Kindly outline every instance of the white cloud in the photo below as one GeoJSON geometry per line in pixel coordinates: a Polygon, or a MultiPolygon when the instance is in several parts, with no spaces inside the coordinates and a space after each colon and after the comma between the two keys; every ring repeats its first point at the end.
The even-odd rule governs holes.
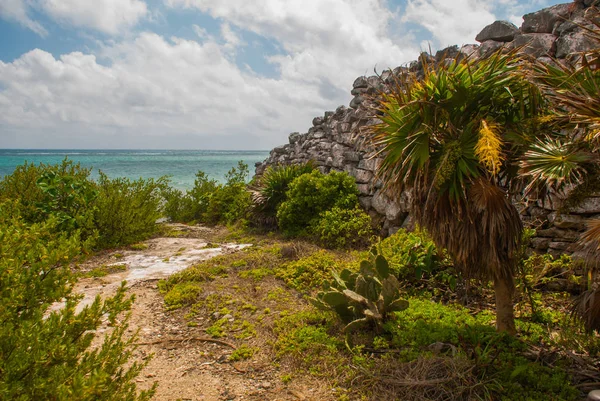
{"type": "Polygon", "coordinates": [[[349,102],[352,82],[357,76],[370,73],[375,65],[381,70],[388,67],[395,67],[417,57],[417,46],[390,39],[386,26],[395,17],[377,0],[358,1],[354,0],[290,1],[283,5],[280,1],[264,0],[259,4],[236,0],[211,5],[206,11],[222,20],[220,36],[196,26],[191,27],[201,39],[197,41],[175,38],[168,39],[152,33],[141,33],[134,38],[111,42],[94,54],[71,53],[57,58],[41,50],[30,51],[11,63],[0,63],[0,136],[4,146],[37,147],[133,147],[268,148],[286,142],[288,132],[306,130],[315,116],[349,102]],[[281,71],[276,77],[265,77],[245,65],[239,66],[231,56],[232,50],[251,51],[252,45],[246,45],[242,34],[251,31],[278,43],[282,53],[265,58],[281,71]]]}
{"type": "Polygon", "coordinates": [[[11,63],[0,63],[0,99],[0,137],[4,146],[65,147],[181,147],[212,148],[267,148],[282,142],[289,131],[305,127],[312,117],[327,108],[327,103],[315,95],[317,89],[313,86],[295,86],[292,91],[289,83],[245,73],[226,58],[219,43],[209,40],[201,44],[194,41],[178,39],[170,42],[153,33],[143,33],[135,40],[104,49],[103,56],[111,61],[110,67],[99,65],[95,56],[75,52],[56,59],[50,54],[40,50],[31,51],[11,63]]]}
{"type": "Polygon", "coordinates": [[[208,31],[206,29],[195,24],[191,26],[192,27],[197,36],[201,39],[204,39],[209,37],[208,31]]]}
{"type": "Polygon", "coordinates": [[[84,27],[89,28],[113,35],[121,32],[126,29],[136,25],[139,20],[147,16],[148,12],[146,2],[139,0],[39,0],[41,8],[53,18],[59,21],[63,21],[74,26],[84,27]]]}
{"type": "Polygon", "coordinates": [[[491,12],[489,2],[481,0],[455,0],[451,1],[445,0],[408,0],[406,11],[403,17],[403,21],[415,23],[421,25],[431,32],[436,41],[435,46],[440,48],[455,44],[460,45],[474,42],[474,38],[486,25],[490,24],[496,20],[495,15],[491,12]]]}
{"type": "Polygon", "coordinates": [[[245,44],[236,33],[232,30],[231,26],[227,23],[223,23],[220,28],[221,34],[225,42],[225,48],[230,49],[234,49],[245,44]]]}
{"type": "Polygon", "coordinates": [[[218,2],[207,0],[166,0],[171,7],[195,8],[212,16],[224,20],[240,29],[249,31],[278,42],[281,46],[284,54],[268,57],[269,61],[277,65],[283,79],[314,83],[319,82],[331,90],[348,88],[356,76],[372,71],[376,64],[379,70],[391,67],[395,67],[416,57],[418,53],[418,47],[402,38],[395,40],[388,35],[388,25],[397,21],[384,2],[379,0],[288,0],[284,2],[277,0],[231,0],[218,2]]]}
{"type": "Polygon", "coordinates": [[[38,22],[31,19],[28,14],[28,5],[25,0],[0,0],[0,17],[7,20],[12,20],[17,22],[41,36],[44,37],[48,34],[47,30],[38,22]]]}

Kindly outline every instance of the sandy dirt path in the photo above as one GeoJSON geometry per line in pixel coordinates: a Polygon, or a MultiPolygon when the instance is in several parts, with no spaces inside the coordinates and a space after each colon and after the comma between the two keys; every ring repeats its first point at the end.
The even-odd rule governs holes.
{"type": "MultiPolygon", "coordinates": [[[[292,386],[284,385],[277,367],[266,358],[256,357],[249,361],[231,362],[227,359],[234,349],[228,345],[198,339],[208,337],[202,328],[188,326],[180,313],[166,310],[157,286],[158,281],[197,262],[228,252],[235,252],[249,245],[225,244],[212,244],[202,236],[210,234],[204,227],[189,233],[190,227],[180,225],[179,229],[188,230],[187,238],[156,238],[145,242],[147,249],[114,251],[93,257],[80,267],[83,271],[113,264],[126,265],[128,269],[98,278],[84,278],[79,281],[75,290],[85,295],[81,305],[90,304],[97,295],[104,296],[112,295],[123,280],[127,280],[128,293],[135,294],[136,300],[132,308],[129,333],[139,332],[139,345],[134,358],[142,361],[152,355],[149,363],[137,380],[140,389],[149,388],[154,382],[158,382],[158,389],[153,400],[165,401],[288,400],[323,400],[323,389],[313,389],[311,384],[299,381],[292,386]]],[[[107,328],[100,328],[100,333],[107,328]]]]}

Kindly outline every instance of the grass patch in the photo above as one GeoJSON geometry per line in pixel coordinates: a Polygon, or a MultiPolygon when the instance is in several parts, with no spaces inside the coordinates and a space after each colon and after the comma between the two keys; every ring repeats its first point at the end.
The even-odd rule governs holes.
{"type": "MultiPolygon", "coordinates": [[[[192,282],[183,282],[176,284],[165,293],[164,301],[168,310],[172,310],[177,309],[194,304],[202,292],[202,287],[200,283],[192,282]]],[[[159,282],[159,284],[159,290],[161,287],[159,282]]]]}
{"type": "Polygon", "coordinates": [[[250,359],[254,355],[257,350],[256,348],[252,348],[247,346],[248,345],[243,345],[239,347],[229,356],[229,361],[233,362],[238,361],[250,359]]]}
{"type": "Polygon", "coordinates": [[[127,269],[127,265],[116,264],[118,265],[105,265],[98,267],[86,272],[79,272],[76,274],[78,277],[93,278],[97,278],[104,277],[110,274],[126,271],[127,269]]]}

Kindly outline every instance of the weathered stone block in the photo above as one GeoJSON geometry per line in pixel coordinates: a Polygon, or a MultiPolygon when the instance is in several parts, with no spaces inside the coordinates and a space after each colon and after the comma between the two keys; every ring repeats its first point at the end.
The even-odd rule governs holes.
{"type": "Polygon", "coordinates": [[[549,238],[544,238],[536,237],[531,239],[531,247],[537,250],[545,250],[548,248],[551,241],[549,238]]]}
{"type": "Polygon", "coordinates": [[[492,40],[488,40],[488,41],[483,42],[479,49],[479,53],[482,58],[485,58],[489,56],[501,48],[505,45],[503,42],[500,42],[492,40]]]}
{"type": "Polygon", "coordinates": [[[371,209],[371,202],[372,198],[369,196],[362,196],[358,198],[359,202],[359,203],[363,209],[369,211],[367,210],[371,209]]]}
{"type": "Polygon", "coordinates": [[[350,162],[359,162],[361,157],[361,156],[360,152],[352,151],[345,151],[343,155],[345,159],[346,160],[350,162]]]}
{"type": "Polygon", "coordinates": [[[600,213],[600,197],[592,197],[584,200],[581,204],[576,207],[570,209],[569,212],[577,214],[595,214],[600,213]]]}
{"type": "Polygon", "coordinates": [[[574,229],[579,230],[585,227],[585,220],[582,216],[567,214],[558,214],[557,212],[553,212],[548,215],[548,221],[553,225],[558,228],[567,229],[574,229]]]}
{"type": "Polygon", "coordinates": [[[550,33],[526,33],[528,34],[517,35],[514,40],[513,43],[515,47],[522,47],[522,52],[537,58],[538,57],[548,56],[553,57],[556,52],[556,36],[550,33]]]}
{"type": "Polygon", "coordinates": [[[591,39],[584,31],[576,31],[564,35],[559,38],[556,43],[556,58],[563,58],[572,53],[589,51],[597,48],[598,44],[595,40],[591,39]]]}
{"type": "Polygon", "coordinates": [[[379,166],[382,161],[382,159],[378,158],[370,158],[366,159],[361,159],[358,165],[358,168],[368,170],[374,172],[378,169],[379,166]]]}
{"type": "Polygon", "coordinates": [[[359,95],[360,96],[355,96],[351,101],[349,105],[349,107],[353,109],[357,109],[361,104],[365,100],[364,97],[359,95]]]}
{"type": "Polygon", "coordinates": [[[570,4],[558,4],[523,16],[523,22],[521,26],[521,31],[524,33],[552,33],[557,22],[561,22],[569,18],[571,10],[570,8],[570,4]]]}
{"type": "Polygon", "coordinates": [[[371,171],[360,169],[354,169],[353,174],[355,178],[357,183],[369,183],[371,182],[373,178],[373,174],[371,171]]]}
{"type": "Polygon", "coordinates": [[[551,228],[542,230],[536,230],[536,236],[548,238],[552,238],[556,241],[566,241],[564,242],[574,241],[578,239],[580,234],[576,231],[556,228],[555,226],[551,228]]]}
{"type": "Polygon", "coordinates": [[[357,78],[356,79],[353,84],[353,88],[367,88],[368,86],[368,82],[366,77],[365,76],[361,76],[357,78]]]}
{"type": "Polygon", "coordinates": [[[487,41],[505,42],[509,42],[514,39],[515,35],[519,33],[518,27],[511,23],[506,21],[495,21],[495,22],[487,26],[476,36],[476,40],[481,43],[487,41]]]}
{"type": "Polygon", "coordinates": [[[566,251],[573,246],[573,243],[569,242],[550,242],[548,247],[551,249],[559,250],[562,251],[566,251]]]}
{"type": "Polygon", "coordinates": [[[372,186],[369,184],[357,184],[357,188],[359,192],[359,194],[366,196],[372,196],[372,186]]]}

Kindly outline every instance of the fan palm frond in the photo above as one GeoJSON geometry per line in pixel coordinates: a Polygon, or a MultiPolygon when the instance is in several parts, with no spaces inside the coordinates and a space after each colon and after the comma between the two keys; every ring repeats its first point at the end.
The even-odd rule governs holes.
{"type": "Polygon", "coordinates": [[[538,138],[525,154],[521,157],[520,164],[522,173],[529,176],[530,184],[525,188],[525,193],[529,194],[541,188],[555,192],[560,193],[564,191],[565,187],[573,185],[581,181],[586,172],[586,166],[593,158],[591,153],[581,148],[580,144],[565,139],[553,138],[546,136],[542,138],[538,138]]]}

